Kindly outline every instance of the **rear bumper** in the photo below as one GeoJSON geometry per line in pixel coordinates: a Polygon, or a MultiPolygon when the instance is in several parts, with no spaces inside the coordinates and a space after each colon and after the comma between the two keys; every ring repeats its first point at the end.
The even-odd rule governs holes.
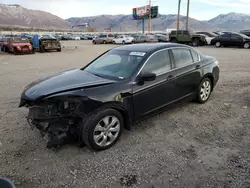
{"type": "Polygon", "coordinates": [[[45,47],[45,50],[54,50],[61,49],[61,47],[45,47]]]}

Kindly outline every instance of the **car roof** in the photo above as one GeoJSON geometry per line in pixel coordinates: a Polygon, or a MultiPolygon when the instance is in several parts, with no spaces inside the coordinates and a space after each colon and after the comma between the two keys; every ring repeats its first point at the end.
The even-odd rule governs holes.
{"type": "Polygon", "coordinates": [[[189,47],[186,45],[174,43],[145,43],[141,44],[133,44],[124,46],[120,46],[112,49],[119,50],[135,51],[144,52],[152,52],[165,48],[183,47],[189,47]]]}

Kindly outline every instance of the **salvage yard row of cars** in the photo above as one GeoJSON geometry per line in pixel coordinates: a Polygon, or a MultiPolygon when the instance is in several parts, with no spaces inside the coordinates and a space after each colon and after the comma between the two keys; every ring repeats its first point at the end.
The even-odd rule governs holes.
{"type": "Polygon", "coordinates": [[[1,51],[8,53],[13,53],[14,55],[21,54],[33,54],[38,51],[42,53],[46,52],[47,51],[54,51],[61,52],[61,44],[59,40],[49,35],[36,35],[38,34],[30,36],[26,35],[10,36],[5,36],[0,38],[0,47],[1,51]]]}
{"type": "Polygon", "coordinates": [[[176,29],[169,34],[164,33],[150,34],[142,34],[120,35],[116,35],[109,33],[101,34],[92,39],[93,44],[106,44],[110,43],[117,44],[145,43],[160,42],[169,42],[176,43],[189,44],[195,47],[205,45],[215,45],[217,48],[222,46],[227,47],[232,46],[230,47],[235,47],[250,48],[250,31],[233,32],[194,32],[187,30],[179,30],[177,33],[176,29]]]}

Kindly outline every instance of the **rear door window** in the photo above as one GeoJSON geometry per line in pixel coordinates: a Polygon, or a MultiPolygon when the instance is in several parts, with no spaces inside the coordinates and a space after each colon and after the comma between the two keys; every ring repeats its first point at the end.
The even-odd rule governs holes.
{"type": "Polygon", "coordinates": [[[179,49],[172,49],[173,57],[174,55],[175,67],[178,68],[183,67],[187,65],[189,65],[193,63],[193,60],[190,50],[185,48],[181,48],[179,49]]]}

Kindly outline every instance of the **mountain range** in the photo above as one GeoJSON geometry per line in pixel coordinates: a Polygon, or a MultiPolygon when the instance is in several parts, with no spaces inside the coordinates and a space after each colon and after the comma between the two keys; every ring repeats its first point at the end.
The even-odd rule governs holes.
{"type": "MultiPolygon", "coordinates": [[[[37,10],[33,10],[25,8],[19,5],[12,5],[0,4],[0,26],[6,26],[31,27],[45,29],[63,30],[67,30],[72,29],[72,26],[88,23],[89,27],[95,28],[98,31],[102,31],[106,28],[112,28],[112,31],[140,31],[142,27],[142,20],[132,20],[132,15],[103,15],[88,17],[80,17],[82,18],[75,17],[64,20],[59,17],[47,12],[37,10]]],[[[222,14],[210,20],[206,21],[201,21],[196,19],[190,18],[189,21],[189,28],[193,30],[211,31],[214,30],[234,30],[236,31],[246,29],[250,29],[250,15],[232,12],[227,14],[222,14]]],[[[177,22],[177,15],[170,14],[168,15],[159,14],[158,18],[152,20],[152,30],[162,31],[168,28],[171,29],[176,28],[177,22]]],[[[180,28],[185,28],[186,18],[185,16],[180,16],[180,28]]],[[[147,20],[145,23],[145,29],[147,29],[147,20]]]]}

